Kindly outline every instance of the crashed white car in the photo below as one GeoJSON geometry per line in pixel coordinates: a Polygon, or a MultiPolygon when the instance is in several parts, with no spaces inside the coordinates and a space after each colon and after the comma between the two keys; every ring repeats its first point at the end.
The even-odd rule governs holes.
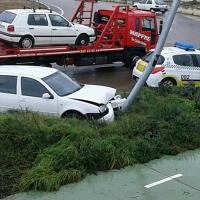
{"type": "Polygon", "coordinates": [[[30,48],[37,45],[75,45],[77,46],[86,45],[90,42],[93,42],[96,38],[94,29],[88,26],[83,25],[71,22],[59,14],[55,12],[50,10],[40,9],[9,9],[11,10],[6,10],[0,13],[0,40],[6,42],[11,43],[17,45],[22,48],[30,48]]]}
{"type": "Polygon", "coordinates": [[[97,85],[92,85],[82,84],[70,78],[70,77],[56,69],[36,66],[2,66],[0,68],[0,112],[4,112],[10,110],[28,110],[42,114],[51,115],[63,118],[65,117],[90,120],[96,120],[108,122],[114,121],[114,109],[120,109],[126,99],[122,99],[120,95],[116,95],[116,89],[109,87],[97,85]]]}

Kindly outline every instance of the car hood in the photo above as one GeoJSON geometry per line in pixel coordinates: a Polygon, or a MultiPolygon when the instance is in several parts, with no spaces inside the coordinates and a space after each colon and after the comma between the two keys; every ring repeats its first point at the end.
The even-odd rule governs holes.
{"type": "Polygon", "coordinates": [[[73,23],[73,25],[75,28],[79,28],[83,29],[92,30],[92,28],[88,26],[76,23],[73,23]]]}
{"type": "Polygon", "coordinates": [[[84,85],[81,89],[77,91],[72,94],[65,96],[68,98],[80,100],[97,103],[100,104],[105,104],[114,97],[116,93],[116,89],[110,87],[94,85],[84,85]]]}

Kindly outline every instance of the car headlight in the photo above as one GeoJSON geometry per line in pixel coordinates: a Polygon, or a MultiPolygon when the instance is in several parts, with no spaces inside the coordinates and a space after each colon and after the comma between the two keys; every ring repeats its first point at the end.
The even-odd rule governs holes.
{"type": "Polygon", "coordinates": [[[106,111],[107,109],[107,105],[101,105],[99,108],[100,113],[102,113],[106,111]]]}

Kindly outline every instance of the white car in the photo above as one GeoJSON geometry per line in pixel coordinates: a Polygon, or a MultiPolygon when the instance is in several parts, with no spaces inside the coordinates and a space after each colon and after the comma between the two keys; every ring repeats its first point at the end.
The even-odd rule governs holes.
{"type": "Polygon", "coordinates": [[[135,4],[133,0],[133,6],[138,9],[142,10],[146,10],[154,12],[160,12],[165,13],[168,9],[168,5],[162,0],[141,0],[140,2],[136,3],[135,4]]]}
{"type": "Polygon", "coordinates": [[[63,44],[80,46],[81,45],[86,45],[90,42],[93,42],[96,38],[94,29],[90,27],[83,25],[71,22],[59,14],[53,11],[46,9],[35,9],[37,10],[29,9],[12,9],[3,11],[0,15],[0,40],[6,42],[10,43],[15,44],[22,48],[30,48],[36,45],[65,45],[63,44]]]}
{"type": "MultiPolygon", "coordinates": [[[[183,86],[187,84],[192,80],[196,86],[200,86],[200,51],[194,48],[193,44],[189,44],[177,42],[174,47],[164,47],[155,66],[150,75],[146,81],[146,86],[157,87],[161,85],[166,86],[172,86],[174,85],[179,86],[183,86]]],[[[138,60],[133,70],[132,74],[135,81],[138,81],[152,57],[154,50],[152,50],[142,58],[143,59],[138,60]]]]}
{"type": "Polygon", "coordinates": [[[70,77],[56,69],[36,66],[22,66],[13,65],[15,66],[2,65],[0,68],[0,112],[5,112],[9,110],[28,110],[42,114],[55,116],[63,118],[66,117],[74,117],[79,119],[94,120],[109,122],[114,121],[114,110],[121,108],[126,99],[122,99],[120,95],[116,95],[116,89],[109,87],[97,85],[92,85],[82,84],[70,78],[70,77]]]}

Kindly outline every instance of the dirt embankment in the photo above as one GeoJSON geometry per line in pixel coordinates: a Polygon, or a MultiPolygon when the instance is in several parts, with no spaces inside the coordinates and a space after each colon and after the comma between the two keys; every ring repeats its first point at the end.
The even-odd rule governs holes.
{"type": "Polygon", "coordinates": [[[33,8],[34,5],[35,9],[37,7],[46,8],[45,6],[39,3],[39,0],[34,1],[34,4],[33,1],[25,0],[0,0],[1,5],[0,8],[0,12],[5,11],[3,10],[9,9],[24,8],[24,6],[31,8],[33,8]]]}

